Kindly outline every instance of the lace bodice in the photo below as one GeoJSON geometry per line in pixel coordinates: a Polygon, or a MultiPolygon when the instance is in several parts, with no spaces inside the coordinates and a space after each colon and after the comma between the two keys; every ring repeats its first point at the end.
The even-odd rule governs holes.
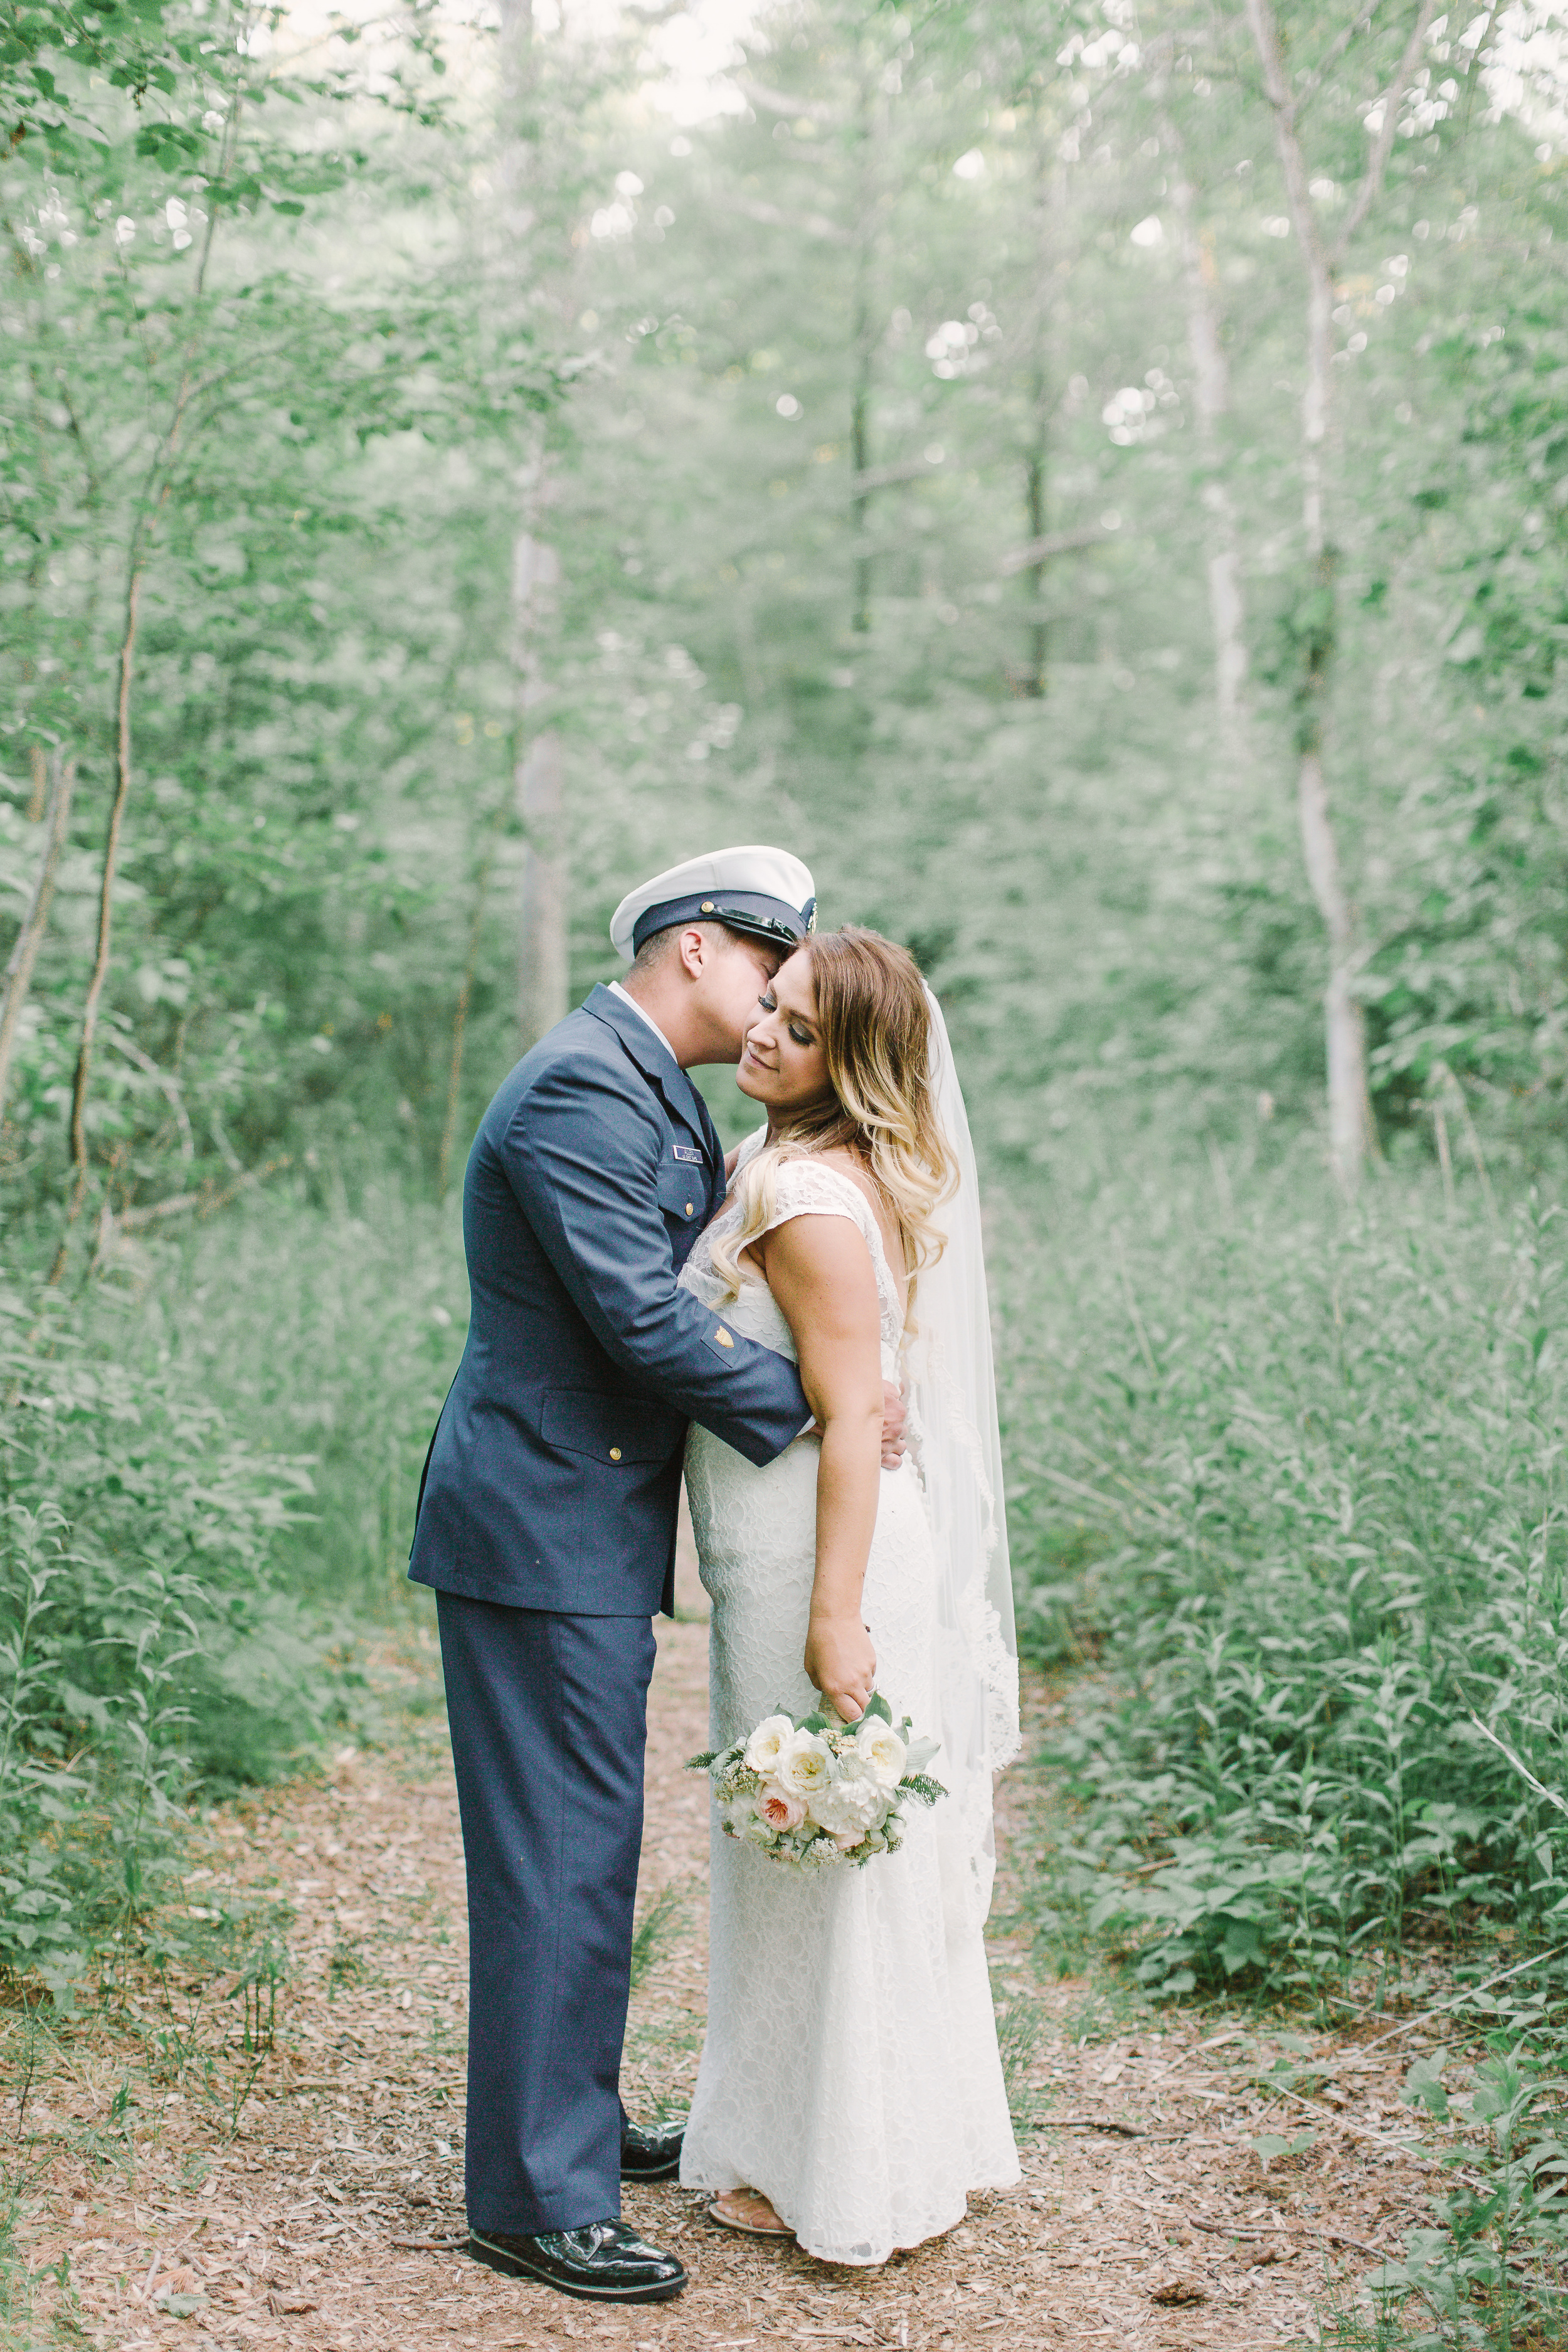
{"type": "MultiPolygon", "coordinates": [[[[883,1375],[896,1380],[904,1331],[904,1313],[900,1286],[889,1265],[876,1214],[859,1187],[841,1171],[808,1153],[783,1160],[777,1171],[774,1208],[763,1230],[769,1232],[800,1215],[837,1215],[854,1223],[867,1244],[878,1286],[883,1375]]],[[[721,1311],[746,1335],[796,1361],[798,1353],[787,1322],[763,1279],[742,1263],[741,1293],[736,1297],[713,1272],[712,1244],[737,1230],[741,1211],[732,1195],[697,1242],[679,1279],[715,1311],[721,1311]]],[[[736,1174],[760,1144],[760,1135],[743,1146],[736,1174]]]]}

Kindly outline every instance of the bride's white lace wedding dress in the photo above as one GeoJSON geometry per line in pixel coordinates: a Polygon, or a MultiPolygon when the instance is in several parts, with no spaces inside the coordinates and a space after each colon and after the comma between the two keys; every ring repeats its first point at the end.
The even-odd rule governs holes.
{"type": "MultiPolygon", "coordinates": [[[[749,2185],[764,2193],[809,2253],[829,2262],[871,2265],[951,2228],[963,2217],[968,2190],[1007,2185],[1020,2177],[999,2058],[981,1925],[950,1802],[911,1810],[903,1850],[814,1877],[772,1862],[713,1828],[708,2032],[682,2155],[682,2184],[719,2191],[749,2185]]],[[[685,1467],[703,1583],[711,1599],[710,1742],[721,1748],[780,1706],[799,1716],[814,1702],[802,1661],[813,1577],[818,1443],[799,1441],[763,1470],[694,1424],[685,1467]]],[[[863,1598],[882,1695],[922,1733],[937,1725],[936,1554],[915,1456],[884,1473],[863,1598]]],[[[884,1377],[898,1380],[904,1317],[874,1213],[856,1183],[833,1167],[805,1156],[780,1165],[773,1225],[805,1213],[847,1217],[864,1236],[879,1297],[884,1377]]],[[[794,1338],[769,1289],[754,1276],[732,1298],[711,1271],[711,1242],[738,1213],[728,1208],[699,1242],[680,1279],[737,1330],[795,1360],[794,1338]]]]}

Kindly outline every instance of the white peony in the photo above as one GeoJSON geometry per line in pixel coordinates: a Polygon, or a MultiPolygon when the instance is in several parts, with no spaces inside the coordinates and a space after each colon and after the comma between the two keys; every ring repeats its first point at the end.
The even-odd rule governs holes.
{"type": "Polygon", "coordinates": [[[781,1748],[772,1769],[772,1779],[787,1793],[811,1800],[817,1791],[827,1787],[835,1777],[836,1766],[832,1751],[818,1735],[798,1729],[781,1748]]]}
{"type": "Polygon", "coordinates": [[[896,1789],[906,1769],[906,1746],[889,1724],[875,1717],[864,1717],[856,1734],[856,1748],[869,1765],[879,1784],[887,1790],[896,1789]]]}
{"type": "Polygon", "coordinates": [[[856,1843],[872,1828],[879,1828],[889,1808],[889,1796],[870,1762],[855,1748],[841,1759],[838,1777],[824,1787],[811,1790],[806,1800],[811,1819],[837,1838],[846,1838],[856,1843]]]}
{"type": "Polygon", "coordinates": [[[756,1727],[745,1743],[743,1759],[747,1767],[765,1779],[772,1777],[777,1760],[784,1748],[795,1736],[795,1727],[789,1716],[780,1713],[767,1717],[756,1727]]]}

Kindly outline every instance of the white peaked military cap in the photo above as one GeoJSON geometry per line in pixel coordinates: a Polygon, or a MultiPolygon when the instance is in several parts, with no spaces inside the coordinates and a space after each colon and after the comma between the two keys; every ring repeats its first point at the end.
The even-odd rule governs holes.
{"type": "Polygon", "coordinates": [[[704,920],[721,921],[729,928],[792,948],[816,928],[814,877],[805,864],[787,851],[766,845],[728,847],[685,862],[655,877],[630,892],[617,907],[609,928],[612,942],[624,961],[630,962],[647,939],[663,929],[704,920]]]}

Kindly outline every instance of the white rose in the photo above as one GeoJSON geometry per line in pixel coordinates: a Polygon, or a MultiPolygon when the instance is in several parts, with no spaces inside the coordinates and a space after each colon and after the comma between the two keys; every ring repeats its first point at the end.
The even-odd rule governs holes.
{"type": "Polygon", "coordinates": [[[747,1767],[765,1779],[771,1778],[777,1759],[784,1748],[795,1737],[795,1726],[788,1716],[780,1713],[769,1717],[757,1726],[744,1744],[743,1759],[747,1767]]]}
{"type": "Polygon", "coordinates": [[[785,1792],[810,1800],[816,1791],[830,1785],[837,1769],[831,1750],[818,1735],[802,1730],[793,1731],[788,1741],[781,1748],[772,1769],[772,1778],[785,1792]]]}
{"type": "Polygon", "coordinates": [[[894,1790],[905,1772],[907,1749],[904,1743],[889,1725],[874,1717],[866,1717],[856,1735],[856,1748],[870,1767],[878,1781],[886,1790],[894,1790]]]}
{"type": "Polygon", "coordinates": [[[857,1753],[843,1758],[839,1777],[823,1789],[811,1791],[806,1800],[811,1819],[836,1837],[858,1843],[869,1829],[880,1826],[889,1810],[889,1796],[868,1763],[857,1753]]]}

